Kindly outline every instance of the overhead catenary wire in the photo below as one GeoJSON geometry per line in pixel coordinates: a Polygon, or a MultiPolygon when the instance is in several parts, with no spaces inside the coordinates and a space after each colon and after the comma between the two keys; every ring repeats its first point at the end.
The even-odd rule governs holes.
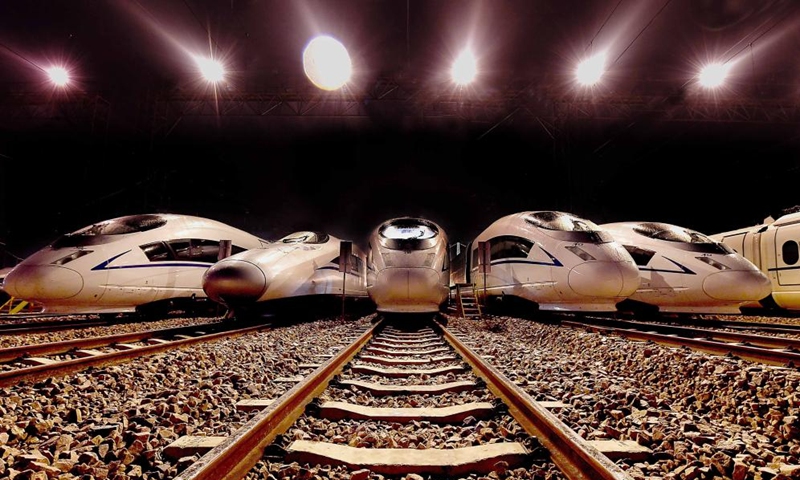
{"type": "Polygon", "coordinates": [[[617,57],[611,65],[615,64],[628,50],[638,39],[663,11],[671,2],[673,0],[667,0],[644,27],[643,27],[635,37],[617,57]]]}
{"type": "MultiPolygon", "coordinates": [[[[203,24],[203,23],[189,4],[187,0],[183,0],[184,4],[198,23],[202,29],[206,32],[209,40],[209,44],[213,43],[217,50],[220,51],[220,46],[212,36],[210,31],[207,26],[203,24]]],[[[211,53],[213,57],[213,52],[211,52],[211,53]]]]}
{"type": "MultiPolygon", "coordinates": [[[[782,15],[778,20],[774,22],[771,26],[756,36],[756,37],[734,53],[728,58],[723,63],[728,63],[735,58],[743,51],[749,47],[753,47],[751,46],[762,37],[768,33],[790,16],[788,15],[782,15]]],[[[726,53],[728,52],[737,45],[743,42],[745,37],[746,38],[749,36],[759,28],[768,22],[765,21],[750,33],[741,40],[728,49],[726,53]]]]}
{"type": "Polygon", "coordinates": [[[612,10],[598,29],[594,36],[592,38],[584,51],[588,50],[592,46],[594,41],[599,34],[621,4],[623,0],[619,0],[612,10]]]}
{"type": "Polygon", "coordinates": [[[17,56],[24,61],[30,64],[36,68],[44,72],[46,70],[45,69],[38,65],[10,47],[0,42],[0,45],[9,51],[13,54],[17,56]]]}

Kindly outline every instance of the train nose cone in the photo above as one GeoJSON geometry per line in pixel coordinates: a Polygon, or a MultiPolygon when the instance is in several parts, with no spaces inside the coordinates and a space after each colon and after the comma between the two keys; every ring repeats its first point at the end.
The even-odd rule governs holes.
{"type": "Polygon", "coordinates": [[[760,300],[768,296],[771,292],[771,285],[768,277],[758,270],[733,270],[735,271],[726,270],[717,272],[710,275],[703,281],[703,291],[709,296],[717,300],[736,301],[753,301],[760,300]]]}
{"type": "Polygon", "coordinates": [[[25,265],[21,264],[13,268],[4,279],[3,288],[10,296],[30,301],[41,301],[66,299],[78,295],[84,287],[83,277],[77,272],[71,269],[55,265],[25,265]]]}
{"type": "Polygon", "coordinates": [[[267,287],[266,277],[261,269],[252,263],[241,260],[223,260],[211,266],[203,276],[203,290],[212,300],[225,303],[236,303],[256,301],[264,292],[267,287]]]}
{"type": "Polygon", "coordinates": [[[439,284],[439,278],[435,270],[427,268],[389,268],[379,272],[370,293],[377,306],[379,311],[398,312],[424,312],[437,311],[440,305],[446,298],[447,293],[443,286],[439,284]]]}
{"type": "Polygon", "coordinates": [[[575,267],[569,272],[568,281],[570,287],[575,293],[586,296],[610,298],[627,297],[633,294],[639,286],[640,281],[639,270],[633,263],[626,262],[594,261],[580,264],[575,267]]]}

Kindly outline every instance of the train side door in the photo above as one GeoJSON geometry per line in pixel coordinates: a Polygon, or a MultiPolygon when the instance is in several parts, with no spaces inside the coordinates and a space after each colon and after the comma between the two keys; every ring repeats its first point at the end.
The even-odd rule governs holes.
{"type": "Polygon", "coordinates": [[[800,285],[800,245],[797,240],[797,225],[777,227],[775,234],[776,268],[778,284],[782,286],[789,285],[800,285]]]}
{"type": "Polygon", "coordinates": [[[754,232],[746,235],[744,245],[744,252],[743,256],[749,260],[764,273],[767,273],[767,266],[762,264],[762,257],[761,246],[762,232],[754,232]]]}

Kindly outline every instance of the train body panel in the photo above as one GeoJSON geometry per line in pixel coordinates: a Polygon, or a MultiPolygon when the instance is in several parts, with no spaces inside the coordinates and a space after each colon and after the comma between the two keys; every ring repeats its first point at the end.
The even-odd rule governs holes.
{"type": "Polygon", "coordinates": [[[412,217],[398,217],[384,222],[373,231],[368,240],[367,265],[367,290],[378,311],[384,313],[413,313],[426,314],[439,312],[448,300],[450,288],[450,269],[449,246],[446,232],[436,223],[422,218],[412,217]]]}
{"type": "Polygon", "coordinates": [[[800,311],[800,244],[800,213],[795,212],[782,216],[775,220],[767,218],[764,223],[710,235],[712,239],[721,242],[749,260],[768,277],[770,284],[770,294],[747,304],[744,307],[759,309],[781,309],[791,311],[800,311]]]}
{"type": "Polygon", "coordinates": [[[769,280],[754,264],[725,245],[700,232],[661,222],[618,222],[600,225],[627,248],[639,268],[641,279],[640,286],[628,300],[655,308],[662,313],[707,313],[730,314],[741,313],[741,307],[769,294],[769,280]]]}
{"type": "Polygon", "coordinates": [[[248,250],[221,260],[207,270],[203,280],[203,289],[210,298],[227,306],[237,315],[272,313],[281,311],[290,305],[296,309],[302,308],[303,301],[309,309],[331,306],[334,301],[342,301],[343,296],[350,300],[368,300],[366,287],[365,254],[355,245],[351,245],[348,272],[340,272],[341,239],[320,232],[300,231],[288,235],[265,247],[248,250]]]}
{"type": "Polygon", "coordinates": [[[475,284],[477,291],[486,295],[487,305],[510,296],[532,303],[540,310],[561,311],[615,311],[616,303],[626,298],[635,291],[639,283],[639,274],[631,257],[621,246],[590,221],[563,212],[551,211],[525,211],[501,217],[490,225],[471,242],[467,260],[468,280],[475,284]],[[490,251],[488,272],[479,263],[479,245],[485,241],[490,251]]]}
{"type": "Polygon", "coordinates": [[[116,313],[135,312],[158,302],[205,299],[202,288],[202,277],[206,270],[218,260],[221,240],[229,240],[235,252],[267,245],[267,241],[237,228],[211,219],[175,214],[145,214],[119,217],[94,224],[61,237],[28,257],[10,271],[3,286],[10,295],[42,305],[44,313],[116,313]]]}

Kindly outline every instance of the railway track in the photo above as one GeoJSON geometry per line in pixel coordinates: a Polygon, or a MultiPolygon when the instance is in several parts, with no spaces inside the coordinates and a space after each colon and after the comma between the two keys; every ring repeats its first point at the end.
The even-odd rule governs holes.
{"type": "Polygon", "coordinates": [[[448,478],[507,473],[511,471],[528,472],[529,478],[602,479],[630,479],[611,459],[643,453],[639,445],[605,441],[587,442],[567,427],[548,409],[559,405],[536,402],[438,321],[416,326],[413,330],[381,321],[352,339],[351,343],[276,400],[262,404],[259,413],[231,437],[212,439],[183,437],[173,445],[173,456],[206,452],[178,476],[181,480],[266,478],[277,468],[282,476],[312,477],[311,466],[327,465],[364,479],[371,473],[392,477],[412,474],[448,478]]]}
{"type": "Polygon", "coordinates": [[[778,366],[795,367],[800,366],[800,340],[793,338],[760,335],[752,333],[729,332],[707,328],[692,328],[648,322],[638,322],[597,317],[584,317],[579,320],[561,320],[563,325],[617,334],[633,340],[651,341],[672,346],[684,346],[715,355],[733,355],[748,360],[778,366]]]}
{"type": "Polygon", "coordinates": [[[53,332],[76,329],[154,322],[167,318],[163,317],[140,315],[129,315],[115,316],[87,314],[83,315],[71,315],[67,316],[48,314],[32,314],[30,315],[0,315],[0,335],[24,335],[41,332],[53,332]]]}
{"type": "Polygon", "coordinates": [[[268,328],[270,324],[226,324],[218,323],[200,326],[196,325],[192,326],[72,340],[0,349],[0,387],[5,387],[25,381],[34,381],[53,376],[68,374],[93,366],[100,367],[120,363],[137,357],[159,353],[175,348],[182,348],[198,343],[242,335],[268,328]]]}

